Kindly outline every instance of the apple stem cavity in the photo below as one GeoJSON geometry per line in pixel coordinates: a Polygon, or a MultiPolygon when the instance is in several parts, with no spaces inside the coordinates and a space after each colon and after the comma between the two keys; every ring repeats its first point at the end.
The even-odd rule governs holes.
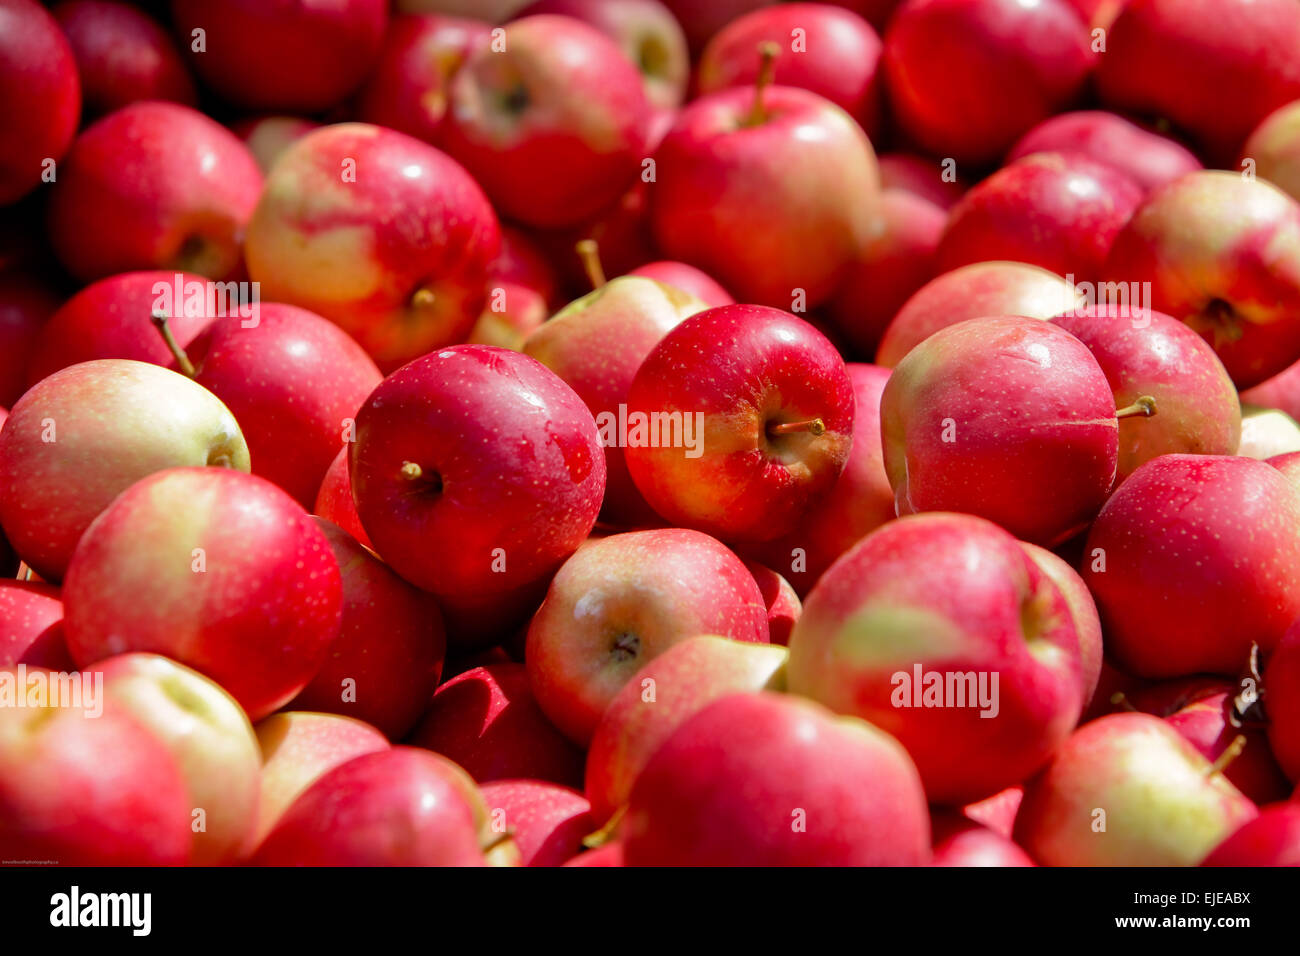
{"type": "Polygon", "coordinates": [[[780,435],[803,432],[818,436],[822,435],[826,430],[824,422],[821,418],[815,418],[804,421],[768,425],[768,431],[770,435],[780,435]]]}
{"type": "Polygon", "coordinates": [[[1205,773],[1206,778],[1222,773],[1241,755],[1248,741],[1245,735],[1239,733],[1205,773]]]}
{"type": "Polygon", "coordinates": [[[1115,414],[1116,419],[1122,419],[1135,416],[1150,417],[1157,412],[1156,402],[1153,396],[1143,395],[1134,401],[1131,405],[1118,409],[1115,414]]]}
{"type": "Polygon", "coordinates": [[[780,52],[777,44],[771,40],[761,42],[758,46],[760,65],[755,84],[755,93],[753,103],[744,124],[746,126],[757,126],[766,122],[768,116],[764,101],[765,89],[773,83],[776,59],[780,52]]]}
{"type": "Polygon", "coordinates": [[[190,379],[194,379],[196,375],[196,369],[170,329],[168,316],[163,311],[154,311],[151,316],[151,320],[160,333],[169,350],[175,359],[179,370],[190,379]]]}
{"type": "Polygon", "coordinates": [[[593,290],[601,289],[607,282],[600,257],[598,244],[596,240],[588,238],[577,241],[575,248],[593,290]]]}

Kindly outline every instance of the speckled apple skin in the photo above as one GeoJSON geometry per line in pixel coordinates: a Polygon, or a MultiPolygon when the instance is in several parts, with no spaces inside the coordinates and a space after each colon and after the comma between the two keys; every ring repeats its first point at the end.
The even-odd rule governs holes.
{"type": "Polygon", "coordinates": [[[1300,628],[1292,626],[1268,662],[1264,674],[1269,720],[1268,736],[1273,753],[1282,769],[1293,783],[1300,783],[1300,628]]]}
{"type": "Polygon", "coordinates": [[[345,445],[340,450],[326,472],[317,494],[312,513],[328,520],[342,528],[360,543],[374,551],[373,545],[361,524],[352,495],[348,463],[350,445],[345,445]]]}
{"type": "Polygon", "coordinates": [[[59,589],[51,585],[37,582],[0,579],[0,667],[8,667],[19,663],[69,672],[75,669],[65,645],[61,625],[63,610],[59,589]]]}
{"type": "Polygon", "coordinates": [[[500,814],[499,818],[510,829],[520,854],[520,866],[559,866],[583,851],[583,839],[596,829],[590,815],[590,806],[584,796],[571,788],[548,782],[524,779],[495,781],[482,786],[482,794],[490,814],[500,814]]]}

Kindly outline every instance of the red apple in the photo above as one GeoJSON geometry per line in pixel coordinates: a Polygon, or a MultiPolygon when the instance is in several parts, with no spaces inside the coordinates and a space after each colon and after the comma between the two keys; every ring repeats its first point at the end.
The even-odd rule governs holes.
{"type": "Polygon", "coordinates": [[[493,833],[484,799],[466,773],[447,759],[417,748],[398,747],[357,757],[324,774],[295,800],[260,846],[252,862],[264,866],[486,866],[485,853],[500,836],[493,833]]]}
{"type": "Polygon", "coordinates": [[[1109,652],[1123,669],[1144,677],[1175,677],[1208,672],[1232,677],[1244,668],[1255,642],[1267,656],[1300,612],[1300,594],[1291,584],[1300,567],[1300,503],[1286,477],[1268,464],[1247,458],[1192,455],[1164,455],[1141,466],[1117,489],[1093,524],[1086,543],[1084,577],[1098,604],[1109,652]]]}
{"type": "Polygon", "coordinates": [[[463,643],[499,633],[532,612],[531,596],[592,530],[605,486],[605,464],[595,423],[581,398],[558,377],[532,358],[496,347],[464,345],[429,354],[392,374],[373,392],[357,415],[357,439],[351,448],[350,466],[353,494],[362,523],[381,556],[406,580],[437,595],[453,622],[448,636],[463,643]]]}
{"type": "Polygon", "coordinates": [[[1119,169],[1077,154],[1036,153],[1010,163],[974,187],[954,206],[935,255],[937,271],[947,272],[964,265],[991,260],[1025,261],[1067,276],[1092,282],[1098,279],[1113,241],[1144,197],[1141,187],[1119,169]]]}
{"type": "Polygon", "coordinates": [[[254,319],[229,316],[216,319],[177,357],[179,368],[222,400],[236,417],[248,445],[253,473],[274,482],[307,508],[312,508],[327,468],[352,436],[356,412],[383,377],[365,351],[337,326],[308,311],[293,306],[267,303],[258,305],[254,319]]]}
{"type": "Polygon", "coordinates": [[[1239,388],[1250,388],[1300,360],[1300,204],[1270,184],[1223,171],[1193,172],[1155,191],[1142,204],[1113,243],[1103,278],[1124,283],[1149,283],[1151,306],[1185,322],[1210,342],[1239,388]]]}
{"type": "Polygon", "coordinates": [[[1243,405],[1247,405],[1280,410],[1295,420],[1300,414],[1300,362],[1297,362],[1276,375],[1255,386],[1240,393],[1240,399],[1243,405]]]}
{"type": "Polygon", "coordinates": [[[108,359],[72,365],[40,381],[14,407],[0,435],[0,524],[20,557],[45,579],[56,581],[63,577],[76,545],[89,524],[119,494],[140,479],[167,467],[216,465],[218,470],[249,468],[248,449],[231,412],[210,392],[175,372],[141,362],[108,359]]]}
{"type": "Polygon", "coordinates": [[[830,341],[809,324],[786,312],[762,306],[735,305],[706,310],[677,325],[654,347],[637,372],[628,396],[627,464],[635,484],[656,512],[673,524],[705,531],[727,540],[770,540],[794,529],[812,504],[831,490],[848,457],[852,440],[854,396],[843,360],[830,341]]]}
{"type": "Polygon", "coordinates": [[[927,157],[906,153],[882,153],[878,158],[882,191],[897,190],[910,193],[945,210],[950,209],[964,194],[966,186],[956,176],[955,161],[948,165],[940,164],[927,157]]]}
{"type": "Polygon", "coordinates": [[[1062,542],[1087,526],[1106,500],[1115,479],[1119,422],[1111,389],[1096,359],[1082,342],[1053,324],[1016,315],[968,320],[935,333],[906,355],[889,379],[880,400],[884,457],[899,515],[925,511],[955,511],[989,518],[1024,540],[1049,546],[1062,542]]]}
{"type": "Polygon", "coordinates": [[[621,832],[628,866],[919,865],[929,861],[929,818],[919,778],[905,751],[893,738],[865,722],[837,717],[813,703],[764,691],[731,695],[715,701],[682,723],[654,754],[635,783],[621,832]]]}
{"type": "Polygon", "coordinates": [[[871,25],[859,16],[843,7],[822,3],[787,3],[757,10],[732,20],[710,40],[699,61],[697,85],[700,92],[706,94],[730,87],[752,85],[759,76],[759,60],[754,53],[763,42],[777,43],[779,51],[774,65],[780,85],[811,90],[836,104],[858,120],[870,137],[876,137],[880,123],[881,97],[881,39],[871,25]]]}
{"type": "Polygon", "coordinates": [[[812,506],[794,529],[782,537],[746,547],[745,552],[768,564],[790,582],[799,596],[806,596],[816,582],[835,560],[864,536],[895,517],[894,497],[883,462],[879,411],[881,395],[890,372],[877,366],[849,363],[846,367],[854,391],[856,407],[851,448],[846,465],[827,496],[812,506]]]}
{"type": "Polygon", "coordinates": [[[539,14],[558,14],[584,21],[607,35],[616,42],[625,55],[641,72],[648,102],[656,109],[672,109],[678,107],[684,98],[691,70],[691,61],[682,27],[660,0],[537,0],[518,12],[519,18],[539,14]]]}
{"type": "Polygon", "coordinates": [[[1066,0],[907,0],[894,15],[885,34],[884,65],[892,110],[903,131],[927,152],[963,163],[984,164],[999,158],[1027,129],[1078,99],[1097,56],[1091,51],[1087,27],[1066,0]]]}
{"type": "Polygon", "coordinates": [[[1202,862],[1202,866],[1258,867],[1300,866],[1300,804],[1290,802],[1264,808],[1258,817],[1243,824],[1214,849],[1202,862]]]}
{"type": "Polygon", "coordinates": [[[1157,412],[1152,418],[1120,419],[1117,478],[1122,481],[1141,464],[1160,455],[1178,453],[1221,455],[1236,454],[1243,432],[1241,411],[1233,383],[1213,350],[1187,326],[1164,314],[1138,305],[1110,306],[1105,304],[1075,311],[1051,320],[1084,343],[1096,359],[1111,386],[1117,408],[1129,407],[1145,395],[1153,398],[1157,412]]]}
{"type": "Polygon", "coordinates": [[[1047,319],[1075,309],[1083,301],[1075,286],[1049,271],[1023,263],[995,261],[971,264],[941,275],[922,286],[898,311],[882,336],[876,359],[878,364],[888,368],[897,366],[906,354],[935,332],[965,320],[984,316],[1013,315],[1047,319]]]}
{"type": "Polygon", "coordinates": [[[1032,859],[1018,846],[1008,838],[985,826],[978,824],[950,811],[940,811],[932,816],[933,859],[931,865],[941,867],[1029,867],[1035,865],[1032,859]]]}
{"type": "Polygon", "coordinates": [[[1296,199],[1300,199],[1300,99],[1280,107],[1266,117],[1253,131],[1243,147],[1238,168],[1245,168],[1247,161],[1254,162],[1254,174],[1273,183],[1296,199]]]}
{"type": "Polygon", "coordinates": [[[58,589],[48,584],[0,578],[0,667],[9,667],[22,663],[34,668],[38,667],[69,673],[75,669],[65,645],[62,628],[63,608],[58,589]]]}
{"type": "Polygon", "coordinates": [[[1099,59],[1097,84],[1103,103],[1114,108],[1165,119],[1193,134],[1214,159],[1230,163],[1252,129],[1274,109],[1300,96],[1300,62],[1293,54],[1300,45],[1300,8],[1291,0],[1129,0],[1106,32],[1107,50],[1099,59]]]}
{"type": "Polygon", "coordinates": [[[320,123],[300,117],[270,115],[243,120],[232,125],[231,129],[246,145],[264,175],[268,175],[278,157],[294,142],[321,127],[320,123]]]}
{"type": "Polygon", "coordinates": [[[81,107],[81,88],[72,48],[52,15],[33,0],[0,0],[0,101],[7,105],[0,119],[0,141],[6,145],[0,156],[0,207],[14,202],[44,181],[50,171],[60,176],[64,171],[47,164],[61,160],[76,134],[81,107]]]}
{"type": "Polygon", "coordinates": [[[404,134],[365,124],[341,124],[321,129],[295,142],[275,165],[250,224],[247,253],[249,271],[266,299],[295,304],[328,318],[350,333],[386,371],[468,335],[485,301],[488,267],[499,248],[499,225],[486,197],[465,171],[445,154],[404,134]]]}
{"type": "Polygon", "coordinates": [[[498,254],[488,268],[489,284],[518,287],[533,291],[548,307],[559,302],[558,279],[555,270],[543,250],[530,235],[515,227],[503,225],[501,231],[501,242],[498,254]]]}
{"type": "Polygon", "coordinates": [[[838,712],[861,717],[898,738],[916,762],[931,802],[958,804],[985,797],[1024,779],[1042,764],[1076,724],[1084,702],[1080,641],[1071,607],[1055,583],[1009,534],[974,516],[939,514],[904,518],[871,533],[835,564],[809,596],[790,642],[789,690],[811,697],[838,712]],[[979,752],[978,761],[961,756],[979,752]]]}
{"type": "Polygon", "coordinates": [[[475,176],[503,215],[532,226],[555,227],[575,224],[615,200],[634,179],[647,152],[650,111],[639,71],[603,32],[571,18],[541,14],[507,24],[499,43],[476,49],[452,81],[450,121],[442,134],[445,147],[475,176]]]}
{"type": "Polygon", "coordinates": [[[340,716],[313,713],[279,712],[260,722],[255,729],[263,757],[257,827],[249,849],[258,846],[300,794],[327,772],[358,756],[389,749],[389,743],[382,733],[363,722],[340,716]]]}
{"type": "Polygon", "coordinates": [[[111,112],[136,101],[149,100],[166,100],[193,106],[198,102],[194,84],[177,48],[164,28],[146,13],[128,4],[109,0],[63,0],[51,11],[67,38],[76,62],[82,90],[84,112],[87,118],[111,112]]]}
{"type": "Polygon", "coordinates": [[[962,815],[976,823],[980,824],[1009,839],[1011,838],[1015,818],[1023,798],[1024,790],[1023,786],[1015,785],[982,800],[968,804],[961,808],[962,815]]]}
{"type": "Polygon", "coordinates": [[[62,164],[49,206],[48,230],[61,264],[85,282],[127,270],[156,269],[190,271],[219,280],[235,278],[241,266],[241,245],[262,186],[262,174],[248,149],[228,130],[197,111],[178,104],[152,101],[131,104],[95,122],[77,137],[62,164]],[[86,228],[89,221],[114,224],[112,229],[86,228]]]}
{"type": "MultiPolygon", "coordinates": [[[[8,861],[45,861],[74,866],[178,865],[186,861],[191,853],[190,800],[182,775],[169,749],[123,708],[104,701],[88,681],[83,686],[83,705],[0,706],[0,857],[8,861]]],[[[45,672],[25,671],[21,667],[0,669],[0,681],[13,687],[23,700],[33,680],[49,680],[45,672]]]]}
{"type": "Polygon", "coordinates": [[[662,0],[681,24],[689,43],[692,53],[698,56],[713,36],[726,25],[740,16],[754,10],[774,5],[778,0],[662,0]]]}
{"type": "Polygon", "coordinates": [[[80,667],[119,653],[141,651],[164,654],[219,682],[255,721],[286,704],[310,681],[339,630],[342,599],[339,569],[324,535],[290,497],[263,479],[226,469],[173,467],[139,481],[115,499],[81,539],[68,570],[63,593],[66,637],[71,654],[80,667]]]}
{"type": "Polygon", "coordinates": [[[529,625],[525,657],[531,688],[542,711],[568,736],[583,747],[588,744],[603,713],[618,692],[646,663],[681,641],[704,633],[764,644],[769,642],[766,611],[758,586],[742,562],[721,543],[699,532],[675,528],[618,534],[588,543],[569,559],[555,575],[545,600],[529,625]]]}
{"type": "Polygon", "coordinates": [[[1283,771],[1292,782],[1300,782],[1300,629],[1292,625],[1268,661],[1264,673],[1264,704],[1269,720],[1268,737],[1272,752],[1283,771]]]}
{"type": "Polygon", "coordinates": [[[28,370],[34,361],[42,331],[50,318],[59,308],[61,299],[45,282],[17,271],[0,274],[0,406],[11,407],[24,392],[29,383],[28,370]]]}
{"type": "Polygon", "coordinates": [[[326,4],[297,0],[268,3],[263,0],[172,0],[171,9],[177,32],[189,43],[190,61],[207,85],[233,105],[246,109],[319,112],[339,103],[359,84],[378,56],[388,18],[387,0],[334,0],[326,4]],[[189,42],[196,30],[203,31],[205,46],[200,50],[189,42]]]}
{"type": "Polygon", "coordinates": [[[1014,838],[1039,864],[1053,866],[1185,866],[1198,864],[1214,846],[1258,813],[1255,805],[1214,769],[1194,747],[1165,722],[1148,714],[1126,713],[1104,717],[1082,726],[1060,747],[1047,767],[1027,785],[1024,800],[1017,816],[1014,838]]]}
{"type": "Polygon", "coordinates": [[[1019,542],[1021,547],[1042,572],[1058,587],[1069,609],[1074,630],[1077,635],[1084,707],[1095,697],[1103,667],[1103,633],[1096,605],[1084,581],[1073,567],[1053,552],[1028,542],[1019,542]]]}
{"type": "Polygon", "coordinates": [[[827,300],[869,237],[878,204],[878,177],[873,149],[858,125],[843,111],[813,92],[783,86],[767,87],[772,75],[768,68],[756,87],[739,87],[700,97],[682,110],[655,155],[656,177],[651,194],[651,221],[658,246],[666,256],[695,265],[717,279],[741,301],[788,308],[813,307],[827,300]]]}
{"type": "Polygon", "coordinates": [[[549,782],[525,779],[494,781],[482,787],[482,793],[496,832],[509,832],[518,848],[522,866],[560,866],[583,850],[583,840],[594,828],[587,799],[575,790],[549,782]]]}
{"type": "Polygon", "coordinates": [[[173,358],[150,318],[155,311],[167,313],[171,333],[183,349],[217,316],[208,310],[210,303],[216,311],[235,315],[240,304],[225,295],[217,284],[195,273],[155,271],[121,273],[89,284],[66,301],[41,329],[25,372],[28,387],[59,370],[78,363],[101,359],[131,359],[166,366],[173,358]]]}
{"type": "Polygon", "coordinates": [[[653,279],[681,290],[701,300],[710,308],[734,304],[736,300],[720,284],[705,272],[683,262],[662,260],[643,264],[631,270],[626,274],[653,279]]]}
{"type": "Polygon", "coordinates": [[[411,743],[441,754],[458,763],[480,783],[513,778],[540,779],[563,785],[578,784],[582,779],[583,754],[548,721],[533,699],[524,665],[511,662],[472,668],[449,679],[435,691],[422,720],[410,739],[411,743]]]}
{"type": "Polygon", "coordinates": [[[248,847],[256,820],[262,757],[251,723],[234,699],[216,684],[192,670],[166,658],[150,654],[124,654],[104,660],[82,674],[102,675],[106,704],[131,715],[165,745],[182,773],[189,799],[193,847],[190,862],[197,865],[227,864],[241,857],[248,847]]]}
{"type": "Polygon", "coordinates": [[[801,613],[801,601],[793,587],[783,576],[764,565],[752,560],[746,560],[745,564],[758,585],[766,607],[770,643],[783,646],[788,645],[790,634],[801,613]]]}
{"type": "Polygon", "coordinates": [[[627,805],[635,781],[659,746],[687,719],[717,699],[735,692],[784,689],[787,654],[784,648],[700,634],[681,641],[648,662],[617,692],[603,712],[593,735],[587,757],[585,787],[594,823],[606,822],[627,805]]]}
{"type": "Polygon", "coordinates": [[[395,740],[403,737],[418,720],[441,675],[446,644],[441,615],[432,596],[414,588],[338,526],[317,517],[316,524],[324,534],[340,568],[343,595],[341,632],[328,649],[321,668],[289,706],[296,710],[336,713],[364,720],[395,740]]]}
{"type": "Polygon", "coordinates": [[[361,525],[352,496],[348,465],[349,447],[343,446],[327,470],[318,492],[312,512],[339,526],[360,543],[374,551],[373,545],[361,525]]]}
{"type": "Polygon", "coordinates": [[[399,131],[430,143],[436,143],[449,114],[451,81],[456,72],[477,47],[486,47],[491,41],[492,27],[485,21],[435,15],[403,15],[392,18],[375,65],[356,95],[356,115],[359,120],[399,131]]]}
{"type": "Polygon", "coordinates": [[[1033,153],[1050,152],[1083,156],[1119,170],[1148,192],[1193,171],[1203,168],[1196,156],[1176,140],[1147,129],[1117,114],[1098,110],[1085,110],[1059,114],[1046,119],[1025,133],[1009,151],[1006,160],[1009,164],[1033,153]]]}
{"type": "Polygon", "coordinates": [[[620,842],[615,841],[604,844],[596,849],[583,852],[566,861],[562,866],[571,867],[620,867],[624,866],[623,846],[620,842]]]}

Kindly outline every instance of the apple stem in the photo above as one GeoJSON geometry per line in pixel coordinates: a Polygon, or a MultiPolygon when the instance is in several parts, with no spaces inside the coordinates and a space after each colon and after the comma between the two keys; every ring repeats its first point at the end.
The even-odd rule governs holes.
{"type": "Polygon", "coordinates": [[[1108,699],[1112,705],[1120,707],[1124,710],[1130,712],[1138,712],[1136,707],[1129,700],[1123,691],[1117,691],[1108,699]]]}
{"type": "Polygon", "coordinates": [[[797,422],[788,422],[779,424],[769,425],[768,430],[769,434],[777,435],[800,432],[808,432],[815,436],[821,436],[826,430],[824,422],[821,418],[814,418],[809,420],[797,422]]]}
{"type": "Polygon", "coordinates": [[[584,837],[582,841],[583,846],[589,849],[595,849],[604,845],[613,837],[627,810],[628,805],[624,804],[617,809],[606,823],[598,830],[584,837]]]}
{"type": "Polygon", "coordinates": [[[162,336],[169,350],[175,359],[181,372],[191,379],[196,378],[196,371],[194,366],[175,338],[170,328],[168,316],[163,311],[153,311],[151,320],[162,336]]]}
{"type": "Polygon", "coordinates": [[[773,41],[762,41],[758,46],[760,61],[759,71],[755,81],[755,93],[753,103],[745,122],[747,126],[760,125],[766,121],[768,116],[764,102],[764,90],[773,83],[776,59],[780,52],[777,44],[773,41]]]}
{"type": "Polygon", "coordinates": [[[600,257],[598,244],[596,240],[588,238],[577,241],[575,248],[593,290],[602,288],[607,282],[600,257]]]}
{"type": "Polygon", "coordinates": [[[404,461],[399,472],[403,478],[412,481],[420,479],[423,475],[422,467],[418,464],[410,461],[404,461]]]}
{"type": "Polygon", "coordinates": [[[1115,413],[1115,418],[1120,419],[1135,416],[1149,417],[1157,413],[1156,401],[1152,395],[1142,395],[1133,404],[1119,409],[1115,413]]]}
{"type": "Polygon", "coordinates": [[[435,301],[435,296],[433,292],[427,288],[420,288],[411,296],[410,303],[412,307],[419,309],[426,309],[432,307],[435,301]]]}
{"type": "Polygon", "coordinates": [[[1210,777],[1223,772],[1234,761],[1241,755],[1248,741],[1245,735],[1239,733],[1214,762],[1205,775],[1210,777]]]}

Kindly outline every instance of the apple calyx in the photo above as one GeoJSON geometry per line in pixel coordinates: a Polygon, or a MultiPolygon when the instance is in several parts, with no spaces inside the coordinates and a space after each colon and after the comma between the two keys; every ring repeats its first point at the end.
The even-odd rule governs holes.
{"type": "Polygon", "coordinates": [[[617,808],[604,825],[594,832],[582,838],[582,845],[588,849],[596,849],[608,843],[615,835],[629,806],[625,803],[617,808]]]}
{"type": "Polygon", "coordinates": [[[1204,774],[1208,778],[1223,773],[1243,752],[1247,742],[1245,734],[1238,734],[1213,763],[1204,774]]]}
{"type": "Polygon", "coordinates": [[[599,246],[595,239],[587,238],[578,241],[575,245],[575,250],[581,262],[589,282],[594,290],[602,288],[607,281],[599,253],[599,246]]]}
{"type": "Polygon", "coordinates": [[[769,424],[767,430],[770,435],[779,435],[803,432],[807,432],[815,436],[821,436],[826,430],[824,422],[821,418],[815,418],[804,421],[769,424]]]}
{"type": "Polygon", "coordinates": [[[169,317],[162,310],[155,310],[151,316],[151,321],[159,331],[167,347],[175,359],[179,370],[190,379],[194,379],[197,373],[195,368],[188,356],[178,343],[169,326],[169,317]]]}
{"type": "Polygon", "coordinates": [[[755,82],[755,93],[752,106],[742,125],[748,127],[761,125],[769,118],[764,102],[765,89],[773,83],[775,68],[775,61],[780,51],[778,45],[771,40],[760,42],[757,49],[760,60],[759,72],[755,82]]]}
{"type": "Polygon", "coordinates": [[[1143,395],[1136,399],[1131,405],[1119,409],[1114,413],[1117,420],[1135,416],[1150,417],[1157,413],[1156,401],[1153,396],[1143,395]]]}

